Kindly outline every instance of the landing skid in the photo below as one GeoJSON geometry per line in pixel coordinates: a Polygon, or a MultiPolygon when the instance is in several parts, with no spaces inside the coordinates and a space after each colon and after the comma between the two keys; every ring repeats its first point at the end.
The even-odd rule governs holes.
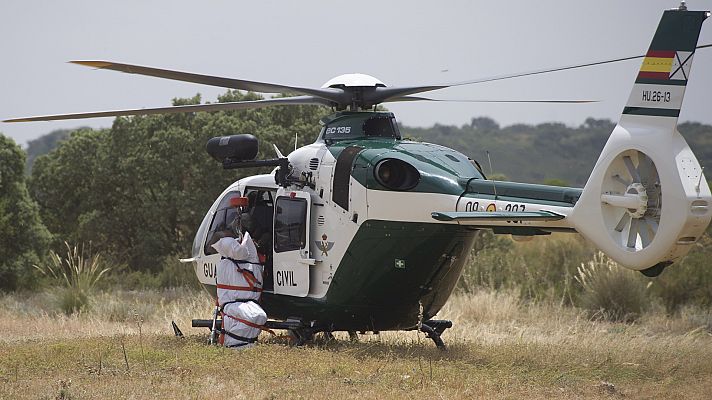
{"type": "Polygon", "coordinates": [[[445,330],[452,327],[453,325],[452,321],[446,320],[429,320],[423,322],[420,327],[420,331],[425,333],[427,337],[433,340],[435,344],[439,349],[444,351],[447,350],[446,346],[442,340],[441,336],[445,330]]]}
{"type": "MultiPolygon", "coordinates": [[[[287,330],[293,341],[293,345],[300,346],[305,344],[313,340],[315,334],[319,332],[326,332],[328,337],[333,338],[332,331],[322,330],[306,325],[301,320],[295,320],[289,319],[285,321],[278,321],[270,320],[265,324],[266,328],[272,329],[287,330]]],[[[444,331],[453,326],[452,321],[446,320],[429,320],[422,323],[419,330],[427,335],[425,337],[431,338],[439,350],[446,350],[446,346],[441,337],[444,331]]],[[[203,327],[208,329],[212,329],[213,320],[201,319],[192,319],[191,327],[203,327]]],[[[356,341],[358,337],[355,331],[349,331],[350,339],[356,341]]],[[[216,322],[216,328],[220,329],[223,322],[219,319],[216,322]]]]}

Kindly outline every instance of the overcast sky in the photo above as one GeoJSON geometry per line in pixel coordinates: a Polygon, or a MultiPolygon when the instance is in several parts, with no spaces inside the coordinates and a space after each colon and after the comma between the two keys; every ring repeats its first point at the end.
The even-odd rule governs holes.
{"type": "MultiPolygon", "coordinates": [[[[107,60],[251,80],[318,87],[331,78],[344,73],[359,72],[375,76],[388,85],[400,86],[462,81],[477,78],[642,54],[646,51],[663,9],[677,7],[680,3],[672,0],[520,1],[422,1],[418,0],[376,1],[218,1],[74,0],[60,1],[0,1],[0,40],[2,52],[0,82],[0,119],[36,115],[169,105],[172,98],[203,94],[203,100],[213,101],[224,89],[88,68],[65,63],[70,60],[107,60]]],[[[478,116],[490,116],[502,125],[558,121],[577,126],[587,117],[617,119],[626,101],[641,62],[637,60],[610,65],[431,92],[433,97],[480,99],[600,99],[600,103],[585,105],[535,105],[452,103],[387,105],[404,125],[463,124],[478,116]]],[[[712,123],[712,48],[698,51],[680,119],[712,123]]],[[[110,126],[111,118],[87,120],[12,124],[0,123],[0,131],[21,144],[56,129],[84,126],[110,126]]],[[[703,25],[700,44],[712,43],[712,21],[703,25]]],[[[712,1],[690,0],[689,9],[712,9],[712,1]]]]}

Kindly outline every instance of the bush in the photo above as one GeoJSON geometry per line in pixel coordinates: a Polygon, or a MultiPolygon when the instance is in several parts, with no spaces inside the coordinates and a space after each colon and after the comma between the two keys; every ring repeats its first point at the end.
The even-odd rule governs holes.
{"type": "Polygon", "coordinates": [[[661,299],[668,313],[673,313],[687,305],[692,305],[704,308],[712,307],[712,262],[712,239],[708,230],[686,257],[669,267],[657,278],[652,281],[651,291],[661,299]]]}
{"type": "Polygon", "coordinates": [[[512,241],[509,236],[495,235],[489,231],[480,231],[471,252],[471,260],[466,266],[458,285],[459,290],[468,293],[475,293],[480,287],[492,290],[505,290],[517,292],[522,300],[555,301],[565,304],[571,304],[575,295],[576,286],[572,284],[578,266],[583,262],[590,259],[594,248],[578,235],[560,234],[520,243],[512,241]]]}
{"type": "Polygon", "coordinates": [[[150,289],[160,289],[186,287],[189,288],[199,288],[200,284],[195,275],[195,271],[192,264],[183,264],[179,262],[179,256],[167,256],[162,260],[155,273],[150,270],[133,270],[125,265],[117,266],[103,281],[100,288],[104,290],[115,289],[131,290],[150,289]]]}
{"type": "Polygon", "coordinates": [[[111,268],[105,267],[100,252],[91,256],[91,250],[86,250],[84,244],[80,248],[77,244],[72,247],[65,241],[66,250],[67,250],[65,258],[50,250],[50,262],[41,266],[33,266],[45,276],[50,278],[61,286],[58,300],[61,310],[67,314],[79,312],[85,309],[89,306],[91,295],[97,283],[111,268]]]}
{"type": "Polygon", "coordinates": [[[640,317],[650,304],[647,288],[648,286],[643,276],[634,271],[625,270],[600,251],[589,262],[581,264],[575,279],[581,286],[583,290],[578,298],[579,305],[591,312],[591,317],[612,321],[631,322],[640,317]]]}

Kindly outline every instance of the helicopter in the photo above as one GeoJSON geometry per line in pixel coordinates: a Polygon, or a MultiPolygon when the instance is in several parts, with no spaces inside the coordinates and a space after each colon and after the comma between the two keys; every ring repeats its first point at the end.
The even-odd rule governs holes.
{"type": "MultiPolygon", "coordinates": [[[[275,146],[277,158],[257,161],[258,139],[248,134],[212,138],[206,145],[207,152],[227,169],[274,167],[271,173],[241,178],[223,191],[208,210],[195,235],[191,257],[180,260],[194,265],[197,278],[209,293],[216,297],[216,268],[221,256],[209,245],[237,211],[230,203],[234,197],[248,197],[252,228],[260,231],[265,243],[265,280],[261,303],[270,318],[266,327],[289,330],[299,344],[312,339],[315,333],[420,330],[443,349],[442,333],[453,325],[451,321],[434,319],[455,288],[477,234],[484,230],[524,240],[557,232],[578,232],[620,265],[654,278],[689,251],[710,224],[712,196],[700,164],[676,127],[695,51],[699,35],[709,11],[689,11],[683,2],[679,8],[664,11],[648,52],[641,56],[447,84],[392,87],[367,74],[347,74],[330,79],[320,89],[228,78],[104,61],[72,61],[89,67],[263,93],[286,93],[296,95],[250,101],[57,115],[12,119],[4,122],[20,122],[150,114],[248,109],[271,106],[316,105],[332,107],[334,113],[322,119],[317,140],[284,156],[275,146]],[[644,58],[628,101],[584,188],[574,188],[488,180],[478,162],[457,151],[442,146],[403,139],[393,113],[376,109],[378,105],[390,102],[439,101],[418,94],[436,90],[632,59],[644,58]]],[[[195,319],[192,326],[214,328],[214,320],[195,319]]]]}

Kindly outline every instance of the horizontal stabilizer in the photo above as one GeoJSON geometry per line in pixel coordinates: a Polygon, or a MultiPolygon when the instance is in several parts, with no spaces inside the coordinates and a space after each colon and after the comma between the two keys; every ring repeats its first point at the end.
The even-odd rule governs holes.
{"type": "Polygon", "coordinates": [[[524,221],[557,221],[566,217],[563,215],[548,211],[506,212],[496,212],[474,211],[472,212],[434,212],[431,214],[434,219],[441,221],[453,221],[466,224],[470,222],[474,223],[492,221],[515,221],[519,222],[524,221]]]}

